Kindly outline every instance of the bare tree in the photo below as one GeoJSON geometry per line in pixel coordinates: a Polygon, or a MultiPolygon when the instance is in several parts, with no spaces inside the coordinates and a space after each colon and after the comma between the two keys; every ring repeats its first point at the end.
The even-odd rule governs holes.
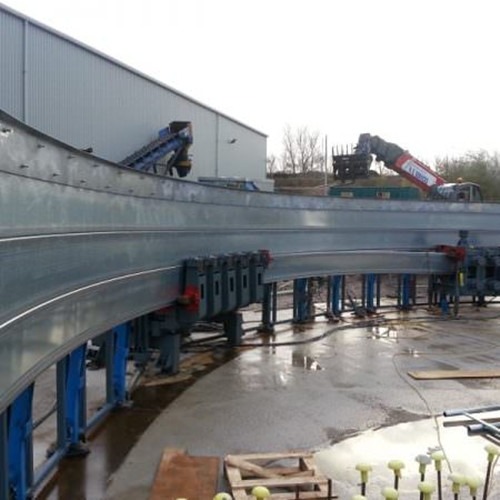
{"type": "Polygon", "coordinates": [[[298,163],[297,152],[294,133],[292,131],[290,125],[286,125],[284,129],[283,140],[283,149],[281,161],[283,170],[290,173],[296,174],[298,170],[298,163]]]}
{"type": "Polygon", "coordinates": [[[310,132],[307,127],[303,126],[293,131],[289,124],[284,127],[283,144],[283,151],[281,161],[282,169],[293,174],[306,173],[315,170],[321,170],[323,162],[323,157],[321,149],[319,132],[310,132]]]}
{"type": "Polygon", "coordinates": [[[273,154],[272,154],[267,157],[266,162],[266,172],[269,177],[272,177],[279,169],[279,162],[277,157],[273,154]]]}

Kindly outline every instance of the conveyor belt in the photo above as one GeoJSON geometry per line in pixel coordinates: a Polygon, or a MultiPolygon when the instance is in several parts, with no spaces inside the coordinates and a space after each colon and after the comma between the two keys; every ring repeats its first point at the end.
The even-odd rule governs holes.
{"type": "Polygon", "coordinates": [[[274,259],[266,274],[267,282],[298,277],[365,272],[408,272],[422,274],[450,271],[450,264],[443,255],[425,251],[439,244],[456,244],[459,230],[469,230],[471,239],[479,245],[494,246],[500,243],[500,206],[492,204],[475,205],[417,202],[398,202],[286,196],[257,192],[241,192],[154,176],[116,165],[85,154],[31,129],[0,112],[0,253],[1,257],[0,360],[0,412],[44,369],[82,343],[112,326],[171,303],[178,295],[179,271],[182,260],[190,256],[269,249],[274,259]]]}

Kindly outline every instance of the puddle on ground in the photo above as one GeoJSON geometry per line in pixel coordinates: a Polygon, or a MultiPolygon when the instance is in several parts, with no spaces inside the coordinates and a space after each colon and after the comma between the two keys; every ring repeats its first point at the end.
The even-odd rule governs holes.
{"type": "Polygon", "coordinates": [[[456,381],[465,387],[472,389],[498,390],[500,387],[500,380],[491,378],[485,378],[483,379],[457,379],[456,381]]]}
{"type": "Polygon", "coordinates": [[[412,347],[408,347],[401,350],[401,353],[409,356],[417,358],[420,357],[420,351],[412,347]]]}
{"type": "MultiPolygon", "coordinates": [[[[315,461],[323,473],[334,480],[334,492],[338,494],[339,500],[350,500],[354,494],[360,494],[359,473],[354,469],[357,463],[369,463],[373,468],[367,489],[367,498],[382,498],[380,494],[381,488],[385,486],[393,486],[393,473],[387,467],[388,462],[395,459],[402,460],[405,464],[400,485],[400,500],[415,500],[419,495],[417,486],[420,481],[416,456],[436,450],[440,447],[435,422],[432,418],[415,422],[402,424],[374,431],[368,431],[336,444],[330,448],[315,453],[315,461]]],[[[441,443],[450,463],[453,472],[484,478],[486,469],[487,457],[484,446],[488,444],[487,440],[479,436],[469,437],[465,427],[442,427],[442,419],[438,419],[441,443]]],[[[448,477],[451,471],[443,463],[443,486],[444,498],[452,498],[450,491],[448,477]]],[[[436,484],[436,475],[433,464],[427,468],[426,480],[436,484]]],[[[499,498],[500,486],[497,476],[489,498],[499,498]]],[[[469,498],[468,488],[463,491],[463,498],[469,498]]]]}
{"type": "Polygon", "coordinates": [[[316,371],[323,370],[323,369],[316,359],[312,357],[301,352],[294,351],[292,354],[292,366],[307,369],[305,370],[316,371]]]}
{"type": "Polygon", "coordinates": [[[368,327],[368,332],[369,334],[367,338],[371,339],[386,340],[398,340],[399,336],[399,331],[392,326],[384,326],[377,325],[368,327]]]}

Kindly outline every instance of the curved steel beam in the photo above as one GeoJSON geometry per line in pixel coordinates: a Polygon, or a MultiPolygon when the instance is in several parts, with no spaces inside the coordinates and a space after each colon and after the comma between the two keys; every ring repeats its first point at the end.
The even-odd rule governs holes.
{"type": "Polygon", "coordinates": [[[420,274],[451,271],[446,258],[426,250],[438,244],[456,244],[459,230],[467,230],[478,245],[492,246],[500,243],[500,206],[418,202],[365,201],[241,192],[154,176],[116,165],[85,154],[31,129],[0,112],[0,300],[0,412],[12,401],[13,397],[49,365],[82,343],[114,325],[169,304],[178,296],[180,264],[186,257],[263,249],[269,249],[275,259],[266,273],[267,282],[299,277],[364,272],[408,272],[420,274]]]}

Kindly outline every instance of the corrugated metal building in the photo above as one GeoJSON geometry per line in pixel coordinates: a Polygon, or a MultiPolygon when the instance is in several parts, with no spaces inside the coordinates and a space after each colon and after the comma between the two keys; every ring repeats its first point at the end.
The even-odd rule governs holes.
{"type": "Polygon", "coordinates": [[[173,120],[192,121],[194,134],[194,144],[192,148],[194,169],[191,176],[236,176],[254,179],[265,179],[266,143],[265,135],[105,55],[0,4],[0,108],[30,125],[78,148],[94,147],[94,154],[113,161],[119,161],[155,138],[159,130],[173,120]]]}

